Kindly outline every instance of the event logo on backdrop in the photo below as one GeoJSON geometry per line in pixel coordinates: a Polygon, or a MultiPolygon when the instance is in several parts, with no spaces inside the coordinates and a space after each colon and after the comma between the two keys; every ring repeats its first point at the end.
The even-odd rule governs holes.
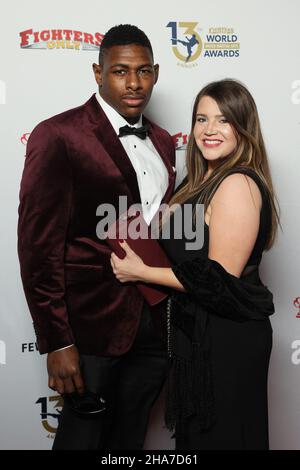
{"type": "Polygon", "coordinates": [[[6,102],[6,85],[4,81],[2,80],[0,80],[0,104],[5,104],[6,102]]]}
{"type": "Polygon", "coordinates": [[[178,132],[178,133],[172,136],[172,137],[175,147],[176,150],[186,150],[187,146],[188,138],[188,134],[182,132],[178,132]]]}
{"type": "Polygon", "coordinates": [[[57,429],[59,420],[61,416],[61,414],[63,403],[63,399],[59,394],[54,396],[46,397],[40,397],[36,402],[40,409],[41,422],[44,429],[49,433],[47,436],[48,438],[53,439],[57,429]]]}
{"type": "Polygon", "coordinates": [[[296,297],[293,302],[293,304],[298,311],[297,310],[296,318],[300,318],[300,297],[296,297]]]}
{"type": "MultiPolygon", "coordinates": [[[[188,138],[188,134],[182,132],[178,132],[178,133],[172,136],[176,151],[177,150],[186,150],[188,138]]],[[[20,138],[21,143],[26,146],[28,142],[31,132],[25,132],[27,133],[23,133],[23,134],[20,138]]]]}
{"type": "MultiPolygon", "coordinates": [[[[188,139],[188,134],[182,132],[178,132],[178,133],[172,136],[176,151],[177,150],[186,150],[188,139]]],[[[23,134],[20,138],[21,143],[26,146],[28,142],[31,133],[29,132],[23,134]]]]}
{"type": "Polygon", "coordinates": [[[193,62],[198,59],[202,51],[202,41],[198,32],[196,29],[198,24],[197,22],[170,22],[167,24],[167,28],[170,28],[171,40],[172,48],[173,52],[178,59],[183,62],[191,64],[193,62]]]}
{"type": "MultiPolygon", "coordinates": [[[[187,146],[188,136],[188,134],[182,132],[178,132],[178,133],[172,136],[176,151],[177,150],[185,150],[187,146]]],[[[23,134],[20,138],[21,143],[26,146],[28,142],[31,132],[28,132],[23,134]]]]}
{"type": "Polygon", "coordinates": [[[230,58],[239,57],[240,51],[240,43],[233,27],[210,27],[207,32],[203,32],[203,28],[198,27],[199,22],[177,22],[171,21],[165,26],[170,29],[170,36],[171,46],[174,54],[179,61],[178,65],[189,68],[199,65],[197,61],[202,56],[205,58],[230,58]]]}
{"type": "Polygon", "coordinates": [[[0,365],[5,365],[6,363],[6,343],[2,340],[0,340],[0,365]]]}
{"type": "Polygon", "coordinates": [[[30,342],[28,343],[22,343],[21,347],[22,353],[33,352],[37,352],[38,350],[38,346],[36,342],[30,342]]]}
{"type": "Polygon", "coordinates": [[[31,132],[26,132],[28,133],[24,133],[20,138],[20,140],[23,145],[27,145],[27,143],[29,139],[31,132]]]}
{"type": "Polygon", "coordinates": [[[19,33],[20,37],[20,47],[23,49],[64,49],[83,50],[87,51],[91,50],[93,51],[97,50],[98,51],[104,35],[98,32],[93,34],[84,32],[78,30],[62,29],[46,29],[39,31],[34,31],[32,28],[19,33]]]}

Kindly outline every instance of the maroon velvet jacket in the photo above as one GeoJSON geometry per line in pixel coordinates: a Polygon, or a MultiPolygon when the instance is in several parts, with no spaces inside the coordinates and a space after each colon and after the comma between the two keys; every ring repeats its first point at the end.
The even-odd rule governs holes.
{"type": "MultiPolygon", "coordinates": [[[[138,327],[143,299],[134,285],[122,285],[113,275],[110,264],[111,251],[107,244],[96,236],[96,226],[100,219],[95,215],[98,204],[109,203],[118,207],[118,195],[127,195],[129,205],[141,202],[135,171],[120,141],[94,95],[85,104],[44,121],[35,128],[29,139],[20,193],[18,237],[18,248],[23,286],[34,324],[40,353],[49,352],[74,343],[81,353],[118,356],[130,349],[138,327]]],[[[173,167],[175,163],[174,145],[168,133],[150,121],[144,120],[150,124],[149,136],[164,161],[169,173],[169,185],[162,202],[167,202],[173,193],[175,178],[173,167]]]]}

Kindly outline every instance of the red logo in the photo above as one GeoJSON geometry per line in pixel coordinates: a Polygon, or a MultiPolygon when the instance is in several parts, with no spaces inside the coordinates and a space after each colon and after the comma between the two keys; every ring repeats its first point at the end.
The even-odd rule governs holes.
{"type": "Polygon", "coordinates": [[[300,297],[298,297],[294,299],[293,304],[298,310],[297,315],[296,313],[296,318],[300,318],[300,297]]]}
{"type": "Polygon", "coordinates": [[[177,150],[185,150],[187,146],[188,136],[187,134],[184,134],[181,132],[178,133],[172,136],[176,151],[177,150]]]}
{"type": "Polygon", "coordinates": [[[31,133],[30,132],[26,132],[28,133],[24,133],[21,137],[20,140],[23,145],[26,145],[28,141],[29,137],[31,133]]]}
{"type": "Polygon", "coordinates": [[[34,31],[32,28],[19,33],[21,41],[19,46],[24,49],[57,49],[94,50],[98,51],[104,35],[98,32],[92,34],[76,30],[64,29],[47,29],[40,31],[34,31]]]}

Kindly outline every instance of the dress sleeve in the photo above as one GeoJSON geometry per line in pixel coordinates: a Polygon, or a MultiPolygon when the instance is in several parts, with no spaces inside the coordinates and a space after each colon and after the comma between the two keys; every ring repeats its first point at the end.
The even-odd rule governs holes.
{"type": "Polygon", "coordinates": [[[256,320],[263,320],[274,312],[273,297],[271,292],[264,286],[260,280],[257,267],[250,274],[242,278],[238,278],[228,273],[218,262],[208,259],[205,255],[202,255],[192,260],[185,261],[172,267],[173,272],[184,287],[186,291],[186,295],[195,301],[209,312],[227,318],[237,321],[256,320]]]}

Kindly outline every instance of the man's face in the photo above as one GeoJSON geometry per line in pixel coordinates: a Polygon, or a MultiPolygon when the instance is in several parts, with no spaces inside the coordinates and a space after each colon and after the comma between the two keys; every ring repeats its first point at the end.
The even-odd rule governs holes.
{"type": "Polygon", "coordinates": [[[150,52],[148,48],[142,46],[131,44],[132,45],[114,46],[106,51],[104,55],[103,65],[93,64],[94,74],[99,87],[100,96],[129,122],[135,122],[143,111],[150,99],[153,87],[158,78],[158,65],[153,65],[153,60],[150,52]]]}

